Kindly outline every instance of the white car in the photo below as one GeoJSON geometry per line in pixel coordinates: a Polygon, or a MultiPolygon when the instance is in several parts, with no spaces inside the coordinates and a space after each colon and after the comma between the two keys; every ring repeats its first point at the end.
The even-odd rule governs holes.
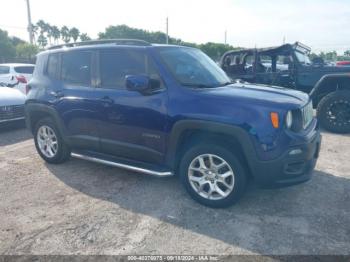
{"type": "Polygon", "coordinates": [[[13,88],[5,87],[0,86],[0,126],[9,123],[24,121],[25,118],[24,113],[24,105],[26,97],[23,93],[18,90],[13,88]]]}
{"type": "Polygon", "coordinates": [[[0,64],[0,83],[3,83],[7,85],[10,85],[19,90],[24,94],[27,92],[26,87],[27,83],[29,82],[32,77],[35,65],[31,64],[28,64],[11,63],[7,64],[0,64]]]}

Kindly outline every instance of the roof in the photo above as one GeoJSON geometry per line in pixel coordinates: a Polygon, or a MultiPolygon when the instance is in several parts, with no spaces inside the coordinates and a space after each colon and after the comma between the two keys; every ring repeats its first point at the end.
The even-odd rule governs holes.
{"type": "Polygon", "coordinates": [[[107,45],[114,45],[135,46],[151,46],[151,44],[145,41],[136,39],[109,39],[105,40],[93,40],[80,42],[70,43],[59,45],[52,46],[46,49],[49,50],[65,48],[74,47],[86,46],[107,45]]]}
{"type": "Polygon", "coordinates": [[[33,64],[19,63],[2,63],[4,64],[0,64],[0,66],[7,66],[11,67],[24,66],[36,66],[33,64]]]}
{"type": "Polygon", "coordinates": [[[254,53],[252,52],[267,53],[265,54],[276,52],[283,52],[283,50],[290,50],[291,48],[294,49],[309,53],[311,50],[311,48],[299,42],[297,42],[293,44],[284,44],[280,46],[269,47],[261,48],[251,48],[236,50],[226,52],[225,55],[230,54],[232,54],[244,52],[250,53],[248,52],[254,53]]]}

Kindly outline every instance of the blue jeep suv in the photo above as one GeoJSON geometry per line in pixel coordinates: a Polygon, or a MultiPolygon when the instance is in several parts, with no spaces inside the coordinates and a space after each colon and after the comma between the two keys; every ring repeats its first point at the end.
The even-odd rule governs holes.
{"type": "Polygon", "coordinates": [[[138,40],[109,40],[105,41],[92,41],[52,47],[38,55],[34,75],[28,86],[30,90],[25,107],[27,125],[33,134],[37,151],[42,158],[49,163],[57,164],[68,160],[71,156],[138,172],[163,177],[177,174],[191,197],[202,204],[213,207],[225,207],[233,204],[241,197],[248,181],[253,180],[264,186],[283,186],[296,184],[309,180],[319,153],[321,138],[316,120],[313,115],[311,100],[306,93],[284,88],[236,82],[232,83],[222,69],[201,51],[190,47],[151,44],[138,40]]]}

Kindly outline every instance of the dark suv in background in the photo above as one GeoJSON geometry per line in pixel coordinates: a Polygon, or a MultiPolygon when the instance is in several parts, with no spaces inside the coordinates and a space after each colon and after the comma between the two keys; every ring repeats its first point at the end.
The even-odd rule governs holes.
{"type": "Polygon", "coordinates": [[[330,131],[340,133],[346,133],[350,132],[350,67],[346,66],[338,66],[326,64],[320,59],[312,62],[309,58],[310,48],[298,42],[294,44],[286,44],[276,47],[247,49],[228,51],[222,56],[220,64],[224,71],[233,79],[240,79],[252,83],[256,83],[281,86],[300,90],[309,93],[313,101],[314,108],[317,108],[317,116],[320,122],[321,126],[330,131]]]}
{"type": "Polygon", "coordinates": [[[248,84],[232,83],[225,73],[209,58],[199,50],[187,47],[166,45],[154,45],[138,40],[111,40],[79,43],[53,47],[39,54],[33,78],[29,84],[30,90],[25,106],[27,125],[34,135],[36,150],[45,161],[56,164],[64,162],[71,156],[161,177],[177,174],[191,196],[200,203],[213,207],[224,207],[234,203],[242,196],[248,180],[254,180],[265,186],[282,186],[300,183],[309,179],[316,162],[320,147],[320,135],[317,122],[312,113],[312,102],[307,94],[290,89],[248,84]]]}

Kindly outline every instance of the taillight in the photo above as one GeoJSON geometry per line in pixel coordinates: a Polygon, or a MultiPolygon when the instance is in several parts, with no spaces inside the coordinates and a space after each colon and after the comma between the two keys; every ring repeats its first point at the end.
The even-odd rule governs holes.
{"type": "Polygon", "coordinates": [[[26,84],[27,82],[26,78],[24,76],[20,75],[18,76],[16,76],[17,81],[20,83],[26,84]]]}
{"type": "Polygon", "coordinates": [[[27,95],[28,94],[31,88],[30,85],[26,85],[25,91],[27,95]]]}

